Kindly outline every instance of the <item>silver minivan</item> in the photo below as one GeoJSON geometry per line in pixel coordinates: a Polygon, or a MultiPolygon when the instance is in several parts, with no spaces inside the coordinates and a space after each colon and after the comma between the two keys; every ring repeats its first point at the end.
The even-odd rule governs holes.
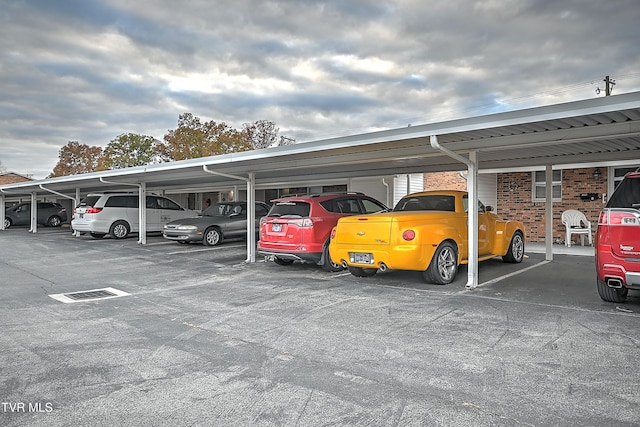
{"type": "MultiPolygon", "coordinates": [[[[91,193],[86,196],[74,210],[71,226],[73,230],[82,233],[88,232],[93,238],[101,238],[108,234],[115,239],[124,239],[131,233],[139,232],[139,199],[137,193],[91,193]]],[[[172,200],[165,197],[154,195],[146,195],[147,221],[146,228],[148,232],[161,232],[166,223],[179,219],[198,216],[196,211],[186,209],[172,200]]]]}

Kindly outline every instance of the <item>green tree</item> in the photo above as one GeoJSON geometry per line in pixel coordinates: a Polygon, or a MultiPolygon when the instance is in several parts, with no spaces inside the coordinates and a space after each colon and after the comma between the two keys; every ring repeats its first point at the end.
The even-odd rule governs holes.
{"type": "Polygon", "coordinates": [[[86,144],[81,144],[77,141],[69,141],[66,145],[61,148],[59,152],[59,160],[49,177],[55,177],[72,175],[97,171],[102,152],[102,148],[95,146],[90,146],[86,144]]]}
{"type": "Polygon", "coordinates": [[[159,141],[151,136],[143,135],[132,133],[128,133],[120,135],[111,141],[104,149],[100,163],[100,169],[119,169],[128,167],[139,166],[160,162],[159,147],[159,141]]]}
{"type": "Polygon", "coordinates": [[[223,122],[219,123],[212,121],[203,123],[199,118],[190,113],[184,113],[179,116],[177,129],[168,131],[164,138],[165,143],[158,143],[160,157],[165,160],[182,160],[250,150],[252,146],[246,134],[235,129],[223,122]]]}

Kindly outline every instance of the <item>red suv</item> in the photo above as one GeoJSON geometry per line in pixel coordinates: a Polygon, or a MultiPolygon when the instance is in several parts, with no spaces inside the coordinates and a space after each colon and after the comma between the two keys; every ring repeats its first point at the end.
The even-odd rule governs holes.
{"type": "Polygon", "coordinates": [[[369,214],[388,210],[386,206],[377,200],[361,193],[327,193],[315,195],[291,196],[272,200],[272,206],[267,216],[262,218],[260,222],[260,239],[258,243],[258,253],[272,258],[275,263],[282,265],[291,265],[295,260],[320,264],[326,271],[341,271],[343,267],[332,262],[328,254],[329,239],[332,228],[336,225],[339,218],[351,215],[369,214]]]}
{"type": "Polygon", "coordinates": [[[603,300],[617,303],[625,301],[629,289],[640,290],[640,172],[631,172],[626,175],[609,199],[605,209],[601,212],[596,233],[595,246],[595,257],[598,293],[603,300]]]}

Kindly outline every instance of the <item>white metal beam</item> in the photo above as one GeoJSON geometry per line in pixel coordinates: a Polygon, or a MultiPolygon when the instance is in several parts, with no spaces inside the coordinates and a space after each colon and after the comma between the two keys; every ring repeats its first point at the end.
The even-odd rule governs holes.
{"type": "Polygon", "coordinates": [[[247,182],[247,257],[246,262],[253,263],[256,261],[256,249],[255,226],[256,215],[255,212],[255,202],[256,198],[255,193],[255,174],[250,172],[247,182]]]}
{"type": "Polygon", "coordinates": [[[5,198],[4,194],[0,194],[0,230],[4,230],[5,228],[5,218],[6,220],[5,213],[6,206],[5,203],[5,198]]]}
{"type": "Polygon", "coordinates": [[[545,199],[546,203],[545,210],[546,219],[545,230],[545,259],[549,261],[553,260],[553,204],[552,182],[553,172],[552,165],[546,165],[545,182],[545,199]]]}
{"type": "Polygon", "coordinates": [[[470,152],[470,158],[468,159],[444,147],[439,144],[436,135],[431,135],[430,140],[431,146],[451,157],[467,165],[468,169],[467,187],[468,193],[468,273],[467,284],[464,286],[468,289],[476,288],[478,284],[478,222],[477,171],[477,167],[475,163],[477,159],[477,155],[475,151],[470,152]]]}
{"type": "Polygon", "coordinates": [[[29,232],[33,233],[37,233],[37,194],[34,190],[31,194],[31,198],[30,219],[30,227],[29,232]]]}

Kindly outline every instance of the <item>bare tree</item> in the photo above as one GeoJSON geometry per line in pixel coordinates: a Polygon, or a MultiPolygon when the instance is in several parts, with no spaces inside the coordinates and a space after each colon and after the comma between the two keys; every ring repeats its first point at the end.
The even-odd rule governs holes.
{"type": "Polygon", "coordinates": [[[243,131],[254,149],[268,148],[269,147],[275,145],[279,129],[274,122],[266,120],[259,120],[252,123],[247,123],[243,124],[243,131]]]}

